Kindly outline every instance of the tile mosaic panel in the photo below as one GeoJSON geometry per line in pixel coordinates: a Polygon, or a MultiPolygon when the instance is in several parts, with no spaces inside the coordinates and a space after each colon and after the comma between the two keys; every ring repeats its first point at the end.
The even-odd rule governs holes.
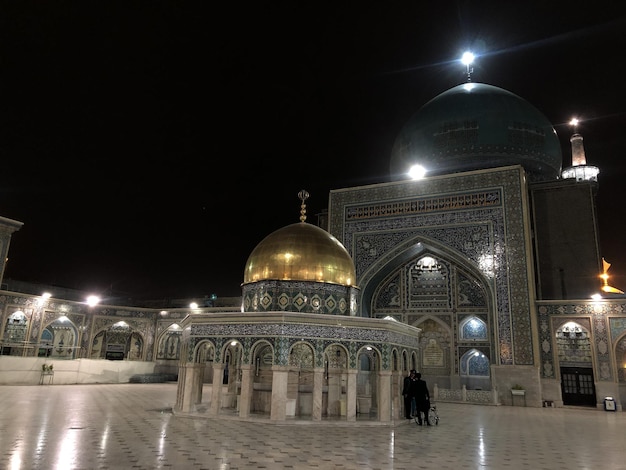
{"type": "Polygon", "coordinates": [[[527,199],[521,168],[509,167],[436,178],[330,191],[329,231],[342,242],[355,261],[358,285],[363,293],[366,289],[368,281],[387,264],[420,241],[446,251],[452,257],[462,257],[474,265],[477,272],[482,271],[495,293],[499,365],[533,365],[533,338],[531,334],[531,305],[526,259],[533,254],[526,252],[526,241],[529,236],[529,220],[524,203],[527,199]]]}
{"type": "MultiPolygon", "coordinates": [[[[195,323],[190,324],[191,345],[187,360],[193,361],[193,349],[199,342],[207,340],[216,343],[216,354],[215,359],[218,363],[221,359],[221,348],[227,341],[235,339],[241,343],[244,349],[251,349],[252,345],[262,340],[269,342],[274,346],[276,353],[275,364],[282,365],[288,365],[289,349],[298,342],[305,342],[310,345],[316,354],[315,363],[318,367],[324,363],[319,360],[320,351],[324,351],[330,344],[341,344],[350,352],[350,368],[357,368],[356,358],[358,350],[367,345],[371,345],[380,351],[381,355],[382,366],[386,368],[390,367],[390,354],[391,346],[401,346],[415,352],[420,347],[418,338],[384,330],[338,326],[301,324],[265,323],[249,323],[243,322],[238,324],[217,324],[195,323]]],[[[250,363],[252,357],[246,352],[243,356],[244,363],[250,363]]]]}
{"type": "Polygon", "coordinates": [[[614,381],[613,366],[616,362],[614,355],[614,342],[626,329],[626,302],[597,302],[593,301],[570,303],[558,303],[553,301],[547,304],[538,305],[539,342],[541,347],[542,378],[556,378],[555,369],[557,365],[554,349],[555,345],[556,329],[555,325],[560,325],[564,321],[557,321],[558,317],[567,316],[582,324],[588,324],[592,332],[595,361],[594,366],[595,376],[598,381],[614,381]]]}
{"type": "Polygon", "coordinates": [[[340,285],[324,283],[303,281],[274,281],[270,280],[246,284],[242,289],[244,312],[294,311],[294,312],[339,315],[354,315],[350,308],[354,309],[355,288],[340,285]]]}

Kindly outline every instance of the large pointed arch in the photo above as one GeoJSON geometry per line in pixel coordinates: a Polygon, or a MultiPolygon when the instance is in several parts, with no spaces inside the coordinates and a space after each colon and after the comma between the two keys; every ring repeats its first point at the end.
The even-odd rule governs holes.
{"type": "Polygon", "coordinates": [[[490,312],[494,312],[494,295],[493,280],[488,277],[485,272],[481,271],[481,267],[469,260],[465,256],[434,240],[423,236],[417,236],[399,244],[387,254],[374,262],[362,275],[359,280],[360,292],[360,301],[362,316],[373,316],[372,300],[379,285],[393,273],[412,261],[426,255],[432,255],[447,262],[452,266],[457,266],[477,280],[485,291],[486,308],[490,312]]]}

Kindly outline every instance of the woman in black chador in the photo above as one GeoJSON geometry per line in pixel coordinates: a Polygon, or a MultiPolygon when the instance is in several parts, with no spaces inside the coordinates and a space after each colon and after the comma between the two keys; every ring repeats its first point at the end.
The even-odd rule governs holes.
{"type": "Polygon", "coordinates": [[[421,379],[421,373],[415,373],[416,380],[412,382],[416,402],[418,425],[422,425],[423,421],[422,416],[422,412],[424,415],[424,420],[426,425],[432,425],[429,421],[430,398],[429,391],[426,382],[421,379]]]}
{"type": "Polygon", "coordinates": [[[404,378],[402,394],[404,399],[404,410],[406,419],[411,419],[416,412],[415,407],[415,403],[414,398],[415,388],[414,384],[416,380],[415,373],[416,375],[416,370],[412,369],[409,374],[409,375],[404,378]]]}

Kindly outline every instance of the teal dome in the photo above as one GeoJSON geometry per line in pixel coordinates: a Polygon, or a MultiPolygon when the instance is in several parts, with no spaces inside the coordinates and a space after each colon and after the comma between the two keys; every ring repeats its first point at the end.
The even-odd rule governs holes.
{"type": "Polygon", "coordinates": [[[416,163],[425,167],[429,176],[519,164],[523,166],[531,182],[557,179],[561,173],[562,159],[560,143],[555,130],[546,117],[527,101],[504,89],[481,83],[466,83],[447,90],[426,103],[405,125],[396,139],[392,150],[390,170],[392,179],[406,179],[407,171],[416,163]]]}

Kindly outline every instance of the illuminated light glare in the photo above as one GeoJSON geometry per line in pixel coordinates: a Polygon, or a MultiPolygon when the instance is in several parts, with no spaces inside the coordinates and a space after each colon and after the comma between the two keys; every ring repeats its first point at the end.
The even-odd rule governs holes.
{"type": "Polygon", "coordinates": [[[168,312],[164,310],[159,313],[163,316],[164,316],[168,314],[168,312]]]}
{"type": "Polygon", "coordinates": [[[410,178],[416,180],[424,178],[424,177],[426,173],[426,169],[421,165],[417,164],[415,165],[414,165],[409,169],[408,174],[410,178]]]}
{"type": "Polygon", "coordinates": [[[18,470],[22,468],[22,464],[21,455],[19,452],[15,452],[14,448],[12,454],[8,469],[11,470],[18,470]]]}
{"type": "Polygon", "coordinates": [[[461,60],[462,64],[468,66],[472,64],[475,58],[474,54],[468,51],[464,53],[463,54],[461,60]]]}
{"type": "Polygon", "coordinates": [[[579,122],[579,119],[575,118],[573,118],[569,121],[569,125],[570,125],[574,127],[578,126],[579,122]]]}
{"type": "Polygon", "coordinates": [[[602,298],[601,294],[597,293],[591,296],[591,299],[596,300],[601,300],[602,298]]]}
{"type": "Polygon", "coordinates": [[[58,452],[55,468],[72,468],[75,463],[75,456],[80,454],[83,444],[80,438],[78,430],[70,427],[71,428],[65,430],[61,439],[61,445],[58,452]]]}
{"type": "Polygon", "coordinates": [[[198,307],[198,304],[195,302],[193,302],[189,304],[190,308],[195,309],[199,308],[198,307]]]}
{"type": "Polygon", "coordinates": [[[106,450],[107,448],[107,444],[109,436],[110,430],[110,426],[111,425],[107,424],[104,429],[100,440],[100,449],[102,450],[106,450]]]}
{"type": "Polygon", "coordinates": [[[471,74],[473,73],[473,69],[471,66],[475,58],[474,54],[468,51],[462,55],[461,62],[466,66],[467,82],[471,82],[471,74]]]}
{"type": "Polygon", "coordinates": [[[231,346],[236,346],[237,345],[237,341],[232,341],[231,344],[231,346]]]}
{"type": "Polygon", "coordinates": [[[37,303],[41,306],[42,305],[51,297],[51,294],[47,292],[44,292],[41,296],[37,303]]]}
{"type": "Polygon", "coordinates": [[[94,295],[91,295],[87,297],[87,302],[88,306],[92,307],[96,305],[100,302],[100,298],[99,297],[94,295]]]}
{"type": "Polygon", "coordinates": [[[485,438],[484,433],[484,429],[481,428],[479,431],[478,436],[479,443],[478,448],[478,454],[480,461],[480,465],[483,466],[488,464],[486,459],[485,438]]]}
{"type": "Polygon", "coordinates": [[[601,290],[606,293],[625,294],[621,290],[609,285],[608,282],[609,277],[608,272],[612,264],[608,262],[602,257],[603,268],[603,272],[598,276],[602,279],[603,283],[601,290]]]}
{"type": "Polygon", "coordinates": [[[464,90],[469,92],[473,90],[476,86],[474,83],[465,83],[463,86],[463,88],[464,90]]]}
{"type": "Polygon", "coordinates": [[[167,430],[169,425],[170,415],[167,415],[165,419],[161,421],[161,426],[159,442],[159,451],[162,456],[166,453],[167,435],[167,430]]]}
{"type": "Polygon", "coordinates": [[[478,265],[481,270],[486,276],[490,277],[494,277],[495,270],[497,266],[495,266],[493,255],[485,254],[479,257],[478,265]]]}

